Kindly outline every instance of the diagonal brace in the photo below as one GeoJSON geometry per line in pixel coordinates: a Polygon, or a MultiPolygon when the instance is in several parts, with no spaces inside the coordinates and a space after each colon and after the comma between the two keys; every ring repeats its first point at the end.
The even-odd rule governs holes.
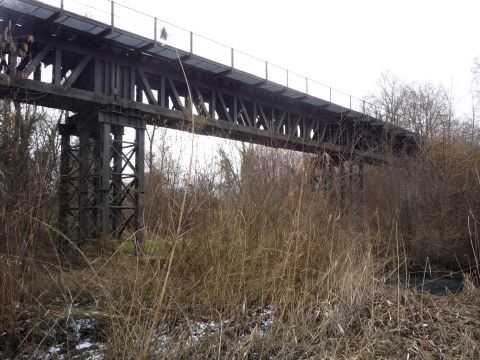
{"type": "Polygon", "coordinates": [[[143,84],[143,89],[145,90],[149,103],[153,105],[158,109],[159,106],[157,101],[155,98],[152,90],[148,80],[143,70],[139,68],[138,70],[141,80],[143,84]]]}
{"type": "Polygon", "coordinates": [[[52,47],[51,43],[47,43],[35,56],[32,60],[27,66],[24,71],[27,77],[30,75],[41,62],[47,54],[52,47]]]}
{"type": "Polygon", "coordinates": [[[92,58],[92,56],[88,54],[84,56],[84,57],[79,63],[75,69],[65,82],[62,87],[62,89],[67,90],[71,88],[74,83],[79,77],[92,58]]]}

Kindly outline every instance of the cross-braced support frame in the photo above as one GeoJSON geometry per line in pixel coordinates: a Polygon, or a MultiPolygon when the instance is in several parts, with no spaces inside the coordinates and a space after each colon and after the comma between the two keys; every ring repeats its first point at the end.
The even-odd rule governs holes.
{"type": "Polygon", "coordinates": [[[108,236],[120,237],[125,231],[132,231],[138,244],[144,240],[143,223],[144,141],[145,124],[140,121],[136,121],[115,113],[98,112],[94,119],[75,116],[67,119],[65,124],[60,124],[61,146],[60,182],[59,191],[60,202],[59,227],[64,235],[82,240],[108,236]],[[125,126],[131,127],[133,122],[136,136],[131,140],[123,138],[125,126]]]}

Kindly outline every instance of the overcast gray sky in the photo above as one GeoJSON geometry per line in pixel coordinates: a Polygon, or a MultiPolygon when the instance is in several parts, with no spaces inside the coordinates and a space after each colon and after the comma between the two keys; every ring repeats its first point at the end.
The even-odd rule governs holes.
{"type": "Polygon", "coordinates": [[[408,81],[442,83],[448,88],[452,88],[461,107],[465,106],[471,74],[474,57],[480,54],[480,1],[476,0],[362,0],[311,1],[307,0],[286,1],[282,0],[244,0],[240,1],[210,0],[157,1],[145,0],[126,1],[121,2],[190,30],[249,53],[360,97],[376,89],[376,83],[381,72],[388,71],[408,81]]]}

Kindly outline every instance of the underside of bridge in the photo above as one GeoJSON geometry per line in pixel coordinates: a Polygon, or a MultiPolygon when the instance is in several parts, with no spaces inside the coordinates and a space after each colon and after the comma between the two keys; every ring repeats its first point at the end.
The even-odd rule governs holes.
{"type": "Polygon", "coordinates": [[[386,153],[397,155],[415,151],[417,143],[415,134],[390,125],[369,116],[279,85],[215,62],[190,54],[94,20],[31,0],[2,0],[0,4],[0,15],[2,30],[2,55],[0,97],[13,101],[66,110],[72,114],[59,128],[61,139],[60,228],[67,236],[77,232],[82,239],[111,234],[119,236],[130,227],[142,241],[143,219],[144,134],[147,124],[191,131],[194,122],[196,133],[217,136],[269,146],[313,153],[328,153],[337,162],[345,159],[365,163],[378,164],[387,162],[386,153]],[[135,140],[128,142],[123,137],[126,126],[135,129],[135,140]]]}

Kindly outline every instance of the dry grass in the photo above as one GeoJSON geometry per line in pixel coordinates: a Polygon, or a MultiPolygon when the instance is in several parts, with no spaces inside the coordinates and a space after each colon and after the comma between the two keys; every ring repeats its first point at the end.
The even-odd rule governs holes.
{"type": "Polygon", "coordinates": [[[398,230],[404,241],[408,258],[416,269],[422,270],[427,259],[434,267],[453,269],[468,269],[478,267],[474,253],[478,253],[478,235],[476,225],[480,215],[480,178],[478,173],[480,166],[480,153],[478,149],[458,140],[453,139],[448,142],[444,141],[432,142],[417,158],[404,161],[396,168],[368,168],[370,185],[365,196],[370,212],[376,211],[378,218],[373,221],[387,227],[385,231],[392,228],[394,222],[398,222],[398,230]]]}
{"type": "Polygon", "coordinates": [[[0,318],[1,322],[0,347],[3,356],[43,357],[57,344],[62,350],[50,352],[52,359],[62,354],[67,358],[95,356],[75,349],[81,339],[103,344],[98,351],[107,359],[166,358],[264,358],[449,359],[454,358],[475,359],[480,357],[480,335],[479,290],[472,285],[477,273],[472,272],[462,294],[437,297],[393,284],[425,256],[435,259],[432,248],[442,249],[451,242],[451,232],[460,240],[454,246],[467,255],[468,261],[474,267],[479,244],[476,228],[478,206],[474,197],[479,185],[475,172],[477,155],[459,156],[440,168],[434,149],[404,171],[405,176],[369,170],[367,202],[362,206],[353,196],[340,205],[323,192],[312,194],[305,181],[297,178],[294,171],[295,156],[279,151],[258,149],[241,151],[241,170],[224,169],[223,184],[219,184],[219,174],[212,171],[196,172],[188,189],[183,187],[180,172],[174,167],[149,175],[146,200],[147,242],[163,244],[136,258],[123,251],[119,245],[105,247],[101,252],[95,243],[78,249],[72,246],[64,255],[56,252],[54,218],[42,217],[46,202],[18,201],[14,210],[6,202],[0,211],[2,251],[0,258],[0,318]],[[413,179],[407,185],[422,196],[409,196],[393,186],[406,179],[413,179]],[[426,181],[423,170],[436,171],[435,188],[426,181]],[[462,201],[450,201],[451,189],[463,188],[462,201]],[[441,207],[427,205],[440,193],[446,196],[440,200],[441,207]],[[79,322],[90,324],[78,329],[79,322]],[[420,248],[425,252],[415,257],[420,248]]]}

